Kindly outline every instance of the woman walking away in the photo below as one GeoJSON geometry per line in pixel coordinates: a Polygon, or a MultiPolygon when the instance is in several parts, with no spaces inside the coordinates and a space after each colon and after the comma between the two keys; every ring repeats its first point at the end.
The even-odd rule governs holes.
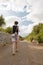
{"type": "Polygon", "coordinates": [[[17,52],[18,51],[17,46],[18,46],[19,36],[18,37],[19,30],[18,21],[15,21],[12,29],[13,34],[12,35],[12,39],[13,47],[12,45],[13,50],[13,54],[14,56],[16,51],[17,52]]]}

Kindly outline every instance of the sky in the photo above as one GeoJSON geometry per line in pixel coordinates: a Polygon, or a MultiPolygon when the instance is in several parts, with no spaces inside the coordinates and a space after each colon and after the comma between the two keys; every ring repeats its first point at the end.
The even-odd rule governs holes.
{"type": "Polygon", "coordinates": [[[34,26],[40,23],[43,23],[43,0],[0,0],[0,16],[2,14],[5,19],[6,25],[6,27],[11,26],[12,28],[13,25],[15,20],[16,20],[20,23],[18,24],[20,29],[19,35],[23,36],[23,37],[28,35],[32,30],[34,26]]]}

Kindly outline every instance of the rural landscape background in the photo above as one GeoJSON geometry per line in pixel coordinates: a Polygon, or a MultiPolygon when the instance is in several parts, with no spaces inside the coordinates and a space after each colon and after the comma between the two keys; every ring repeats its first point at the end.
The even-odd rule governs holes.
{"type": "Polygon", "coordinates": [[[43,0],[0,0],[0,65],[43,65],[43,0]],[[19,35],[18,51],[18,53],[17,51],[14,57],[12,54],[12,36],[11,38],[12,32],[12,26],[14,25],[14,21],[18,21],[19,24],[18,25],[20,30],[19,35]]]}
{"type": "MultiPolygon", "coordinates": [[[[40,43],[43,43],[43,24],[42,23],[38,23],[40,24],[34,26],[32,32],[26,36],[24,37],[23,37],[19,35],[20,36],[20,40],[25,40],[29,41],[36,40],[40,43]]],[[[2,32],[9,33],[11,36],[12,32],[12,27],[8,26],[10,27],[3,28],[3,24],[5,26],[6,25],[5,20],[3,17],[3,15],[1,15],[0,18],[0,32],[2,32]]]]}

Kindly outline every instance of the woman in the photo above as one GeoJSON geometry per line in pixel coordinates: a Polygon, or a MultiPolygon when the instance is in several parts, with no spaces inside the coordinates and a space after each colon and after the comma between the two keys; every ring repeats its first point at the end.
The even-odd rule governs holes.
{"type": "Polygon", "coordinates": [[[13,49],[13,55],[15,55],[15,52],[18,51],[17,48],[17,46],[19,39],[18,35],[19,31],[18,21],[15,21],[13,26],[12,33],[13,31],[12,37],[13,49]]]}

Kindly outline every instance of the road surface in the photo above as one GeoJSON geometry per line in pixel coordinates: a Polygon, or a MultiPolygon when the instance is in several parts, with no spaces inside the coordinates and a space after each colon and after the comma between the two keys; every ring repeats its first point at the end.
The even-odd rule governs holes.
{"type": "Polygon", "coordinates": [[[25,42],[20,42],[18,45],[18,52],[15,53],[17,54],[13,56],[12,53],[12,43],[11,45],[3,46],[5,47],[0,47],[0,65],[43,65],[43,47],[39,46],[35,46],[31,43],[25,42]]]}

